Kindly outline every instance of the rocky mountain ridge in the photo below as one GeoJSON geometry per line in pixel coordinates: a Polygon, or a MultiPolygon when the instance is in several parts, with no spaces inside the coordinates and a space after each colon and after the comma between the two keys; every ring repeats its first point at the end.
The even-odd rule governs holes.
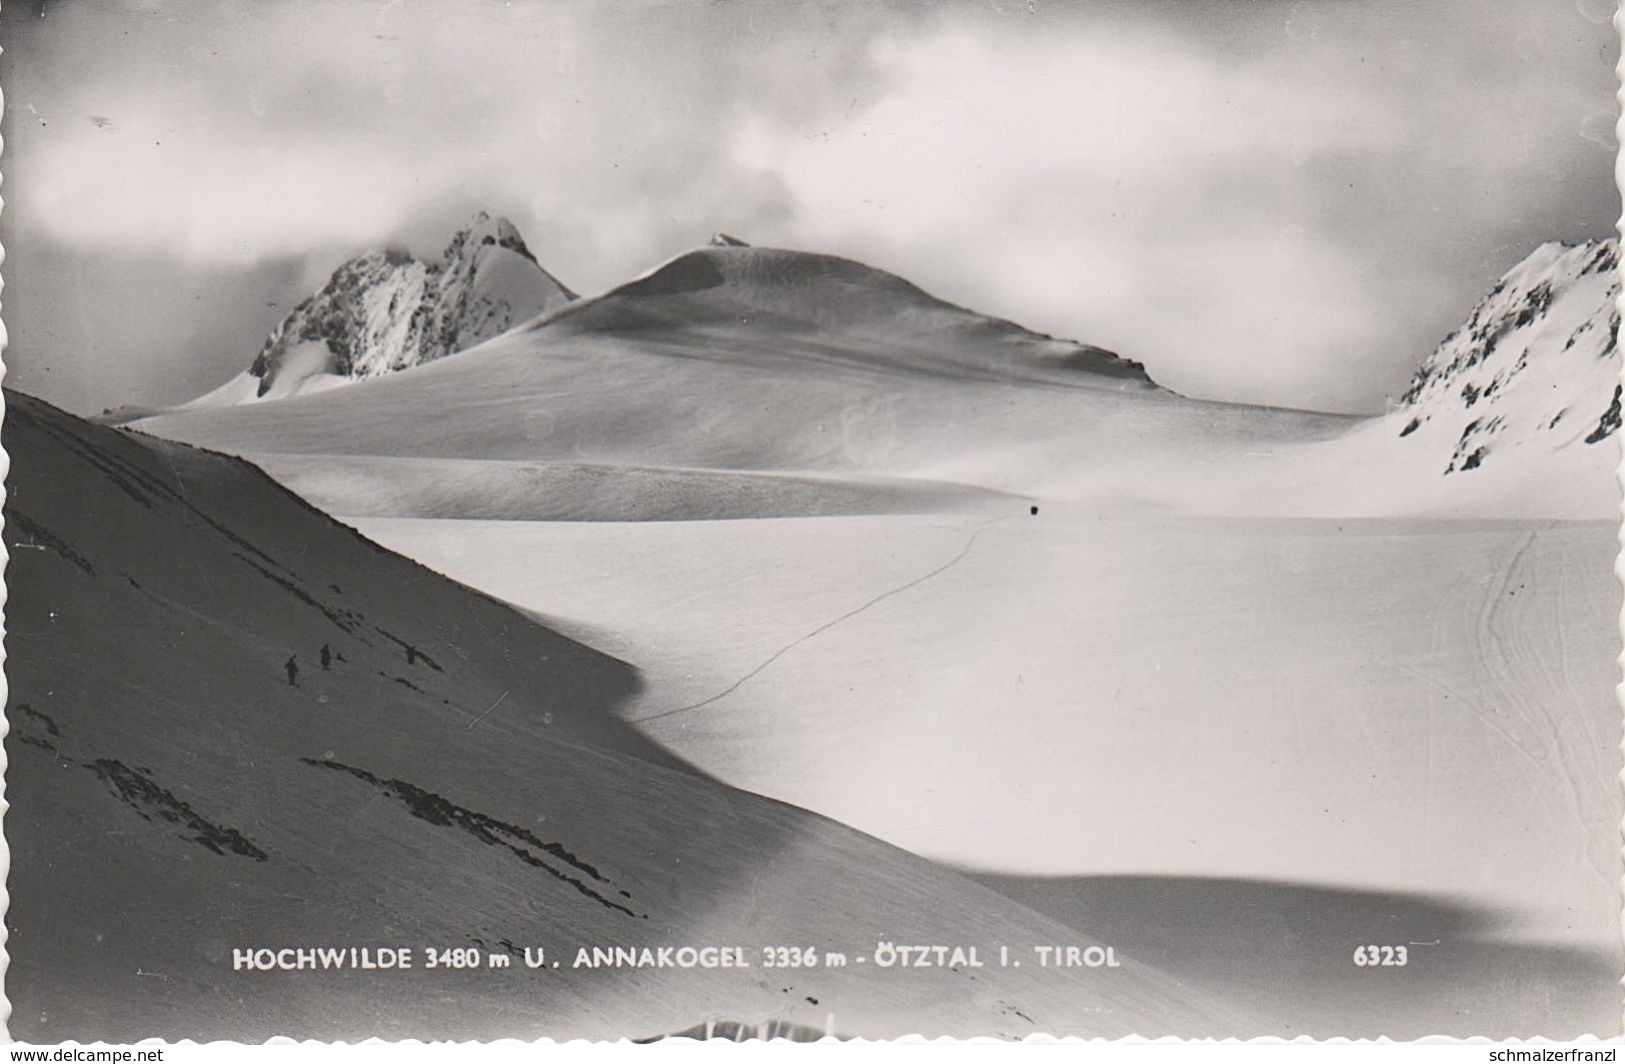
{"type": "Polygon", "coordinates": [[[1470,474],[1508,452],[1537,453],[1594,446],[1615,435],[1620,428],[1619,299],[1619,240],[1613,238],[1576,244],[1547,243],[1506,273],[1460,328],[1448,336],[1419,369],[1390,419],[1412,450],[1430,450],[1445,459],[1444,475],[1470,474]]]}
{"type": "Polygon", "coordinates": [[[283,376],[306,378],[318,374],[354,379],[372,377],[423,364],[470,347],[576,298],[573,293],[541,267],[512,222],[481,212],[452,238],[439,261],[422,261],[400,250],[372,250],[343,263],[320,290],[300,303],[273,331],[247,371],[257,382],[255,398],[270,396],[283,376]]]}

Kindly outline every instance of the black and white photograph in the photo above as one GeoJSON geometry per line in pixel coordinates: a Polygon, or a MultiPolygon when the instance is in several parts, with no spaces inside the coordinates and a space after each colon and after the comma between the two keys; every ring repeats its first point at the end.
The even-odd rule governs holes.
{"type": "Polygon", "coordinates": [[[1607,0],[9,0],[0,8],[4,369],[6,1005],[18,1043],[763,1039],[1618,1039],[1622,1032],[1620,274],[1616,5],[1607,0]]]}

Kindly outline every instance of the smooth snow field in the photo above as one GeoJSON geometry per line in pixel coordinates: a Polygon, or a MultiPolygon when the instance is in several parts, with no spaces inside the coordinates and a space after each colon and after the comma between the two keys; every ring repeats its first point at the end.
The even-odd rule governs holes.
{"type": "Polygon", "coordinates": [[[376,546],[302,503],[246,463],[100,428],[8,390],[4,442],[13,459],[6,513],[9,714],[6,837],[13,862],[7,885],[8,1033],[31,1043],[166,1040],[604,1038],[657,1036],[714,1021],[846,1036],[1020,1036],[1042,1030],[1118,1038],[1146,1029],[1191,1036],[1277,1026],[1119,952],[1120,969],[942,967],[896,972],[875,964],[768,967],[759,949],[774,944],[871,951],[879,940],[1021,949],[1058,940],[1086,948],[1099,940],[947,869],[806,811],[732,789],[687,767],[621,722],[615,706],[639,685],[635,670],[376,546]],[[412,970],[242,970],[235,950],[364,946],[418,949],[412,970]],[[677,947],[738,947],[751,967],[581,967],[570,960],[580,946],[677,947]],[[447,971],[424,963],[431,946],[510,956],[511,966],[447,971]],[[540,946],[558,965],[533,969],[519,958],[540,946]]]}
{"type": "Polygon", "coordinates": [[[1362,418],[1196,401],[1160,388],[1138,364],[943,303],[895,277],[831,257],[739,247],[692,251],[607,294],[578,301],[452,357],[339,389],[231,408],[172,411],[131,423],[136,431],[238,455],[378,543],[525,611],[546,627],[634,667],[639,684],[607,711],[651,746],[728,785],[796,805],[973,877],[1021,907],[1146,959],[1182,985],[1265,1018],[1258,1032],[1331,1036],[1616,1033],[1619,1029],[1619,765],[1618,400],[1609,245],[1538,251],[1420,366],[1413,388],[1386,413],[1362,418]],[[1415,963],[1375,976],[1350,962],[1356,946],[1405,945],[1415,963]]]}
{"type": "Polygon", "coordinates": [[[354,521],[366,535],[461,581],[544,615],[550,624],[640,667],[645,686],[622,711],[653,739],[728,783],[812,809],[911,850],[958,866],[1012,875],[1199,875],[1449,895],[1491,908],[1497,937],[1617,950],[1618,708],[1613,696],[1619,590],[1611,575],[1615,530],[1604,523],[1127,520],[1022,510],[1003,517],[889,517],[588,525],[532,522],[354,521]]]}

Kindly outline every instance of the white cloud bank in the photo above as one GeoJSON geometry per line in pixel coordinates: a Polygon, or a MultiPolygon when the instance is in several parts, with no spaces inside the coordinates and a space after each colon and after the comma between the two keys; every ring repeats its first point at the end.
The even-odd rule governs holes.
{"type": "MultiPolygon", "coordinates": [[[[1118,348],[1146,360],[1166,383],[1194,394],[1346,409],[1372,406],[1374,378],[1393,382],[1392,362],[1425,352],[1415,325],[1441,303],[1458,316],[1486,281],[1536,241],[1569,233],[1518,236],[1558,193],[1603,182],[1609,157],[1591,141],[1610,100],[1587,92],[1585,68],[1563,68],[1560,52],[1513,35],[1525,57],[1509,63],[1456,46],[1435,50],[1408,36],[1422,20],[1391,18],[1381,5],[1295,6],[1239,49],[1227,49],[1167,27],[1118,23],[989,33],[973,19],[952,23],[924,36],[882,38],[871,52],[888,90],[870,106],[843,113],[839,103],[810,127],[757,115],[733,142],[740,163],[776,175],[790,191],[794,238],[914,268],[915,278],[1038,327],[1118,348]],[[1463,243],[1480,253],[1499,242],[1509,245],[1463,275],[1463,243]]],[[[1433,311],[1439,333],[1456,322],[1433,311]]]]}
{"type": "Polygon", "coordinates": [[[15,211],[28,234],[86,256],[158,259],[227,272],[313,252],[320,269],[356,248],[400,240],[429,251],[459,216],[480,206],[512,214],[548,267],[579,288],[607,286],[721,228],[755,241],[836,251],[894,270],[957,302],[1142,358],[1162,381],[1193,394],[1323,408],[1374,408],[1500,271],[1540,239],[1597,235],[1618,210],[1610,189],[1611,33],[1585,5],[1344,3],[985,5],[586,3],[311,2],[51,7],[13,35],[8,149],[15,211]]]}
{"type": "Polygon", "coordinates": [[[1347,249],[1309,236],[1321,180],[1304,174],[1311,159],[1391,152],[1403,147],[1403,133],[1379,111],[1325,83],[1287,94],[1263,69],[1225,65],[1191,47],[1143,32],[994,40],[955,27],[909,42],[881,41],[874,53],[890,89],[874,106],[846,122],[832,115],[827,134],[755,119],[734,144],[740,163],[778,175],[791,193],[796,234],[814,245],[855,248],[890,261],[919,262],[932,282],[969,301],[978,298],[1031,325],[1119,348],[1164,365],[1166,383],[1210,391],[1229,368],[1242,364],[1280,387],[1276,399],[1306,386],[1317,370],[1301,364],[1304,345],[1366,349],[1381,339],[1381,308],[1347,249]]]}

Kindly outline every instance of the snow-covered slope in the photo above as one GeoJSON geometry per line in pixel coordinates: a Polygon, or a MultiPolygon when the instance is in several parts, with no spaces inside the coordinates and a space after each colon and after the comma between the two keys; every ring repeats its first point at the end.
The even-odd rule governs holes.
{"type": "MultiPolygon", "coordinates": [[[[811,475],[829,487],[833,477],[926,481],[1034,496],[1084,477],[1098,498],[1137,500],[1151,488],[1157,503],[1185,496],[1184,484],[1209,485],[1223,456],[1346,432],[1348,418],[1191,401],[1156,386],[1138,364],[1086,345],[1051,338],[939,300],[900,278],[844,258],[720,242],[682,255],[603,295],[576,301],[460,356],[337,391],[226,409],[180,411],[136,423],[144,431],[268,461],[283,481],[335,514],[446,515],[448,499],[468,498],[472,513],[544,517],[592,514],[588,499],[538,499],[532,471],[541,463],[687,471],[664,512],[638,507],[643,516],[744,516],[736,506],[693,495],[720,483],[686,476],[694,470],[811,475]],[[335,463],[333,457],[502,461],[507,489],[483,476],[490,489],[476,504],[450,464],[390,462],[369,472],[358,462],[335,463]],[[311,456],[305,461],[266,459],[277,454],[311,456]],[[344,497],[362,486],[369,503],[344,497]],[[343,489],[328,472],[343,467],[343,489]]],[[[758,516],[851,512],[854,493],[812,504],[801,483],[793,493],[775,491],[753,512],[758,516]]],[[[891,513],[902,497],[890,494],[877,507],[891,513]]],[[[600,516],[626,515],[619,504],[600,516]]]]}
{"type": "Polygon", "coordinates": [[[1463,327],[1447,338],[1419,370],[1398,411],[1388,417],[1416,453],[1448,455],[1442,474],[1459,476],[1494,467],[1518,453],[1567,453],[1578,462],[1589,458],[1584,452],[1612,437],[1621,426],[1618,348],[1619,242],[1613,239],[1576,245],[1545,244],[1506,274],[1463,327]]]}
{"type": "Polygon", "coordinates": [[[357,520],[364,533],[456,579],[548,616],[581,639],[638,665],[644,684],[621,711],[655,739],[724,781],[821,812],[925,856],[977,869],[1069,882],[1130,873],[1184,882],[1187,891],[1115,938],[1126,949],[1190,924],[1189,952],[1266,974],[1246,1003],[1275,1015],[1278,1034],[1389,1036],[1618,1032],[1620,821],[1616,526],[1604,523],[1248,520],[1078,514],[1045,503],[1037,515],[818,518],[593,525],[540,521],[357,520]],[[1348,959],[1329,945],[1374,936],[1433,943],[1399,989],[1379,979],[1350,986],[1348,959]],[[1306,908],[1266,891],[1252,911],[1257,934],[1218,915],[1255,893],[1247,885],[1313,884],[1325,894],[1306,908]],[[1375,911],[1348,892],[1378,891],[1389,901],[1375,911]],[[1398,928],[1394,917],[1421,906],[1429,916],[1398,928]]]}
{"type": "Polygon", "coordinates": [[[744,329],[783,338],[814,336],[840,341],[852,351],[846,358],[878,368],[1006,381],[1039,380],[1052,383],[1148,389],[1155,387],[1140,364],[1095,347],[1056,339],[943,301],[894,274],[834,255],[754,247],[726,234],[716,234],[707,246],[685,253],[604,294],[563,308],[544,319],[557,333],[624,333],[666,330],[744,329]]]}
{"type": "Polygon", "coordinates": [[[789,943],[860,953],[884,936],[899,942],[1008,944],[1030,957],[1030,945],[1095,942],[956,874],[821,817],[729,788],[681,763],[618,721],[614,710],[640,683],[634,670],[364,540],[237,460],[88,424],[10,390],[6,394],[9,704],[6,835],[11,851],[7,986],[11,1035],[33,1042],[199,1038],[615,1037],[683,1029],[708,1017],[780,1021],[855,1035],[1218,1033],[1248,1026],[1117,948],[1125,966],[1107,971],[1014,969],[884,971],[875,964],[779,972],[762,966],[759,946],[789,943]],[[233,972],[234,948],[409,947],[419,951],[414,971],[233,972]],[[572,969],[578,946],[685,946],[747,947],[751,969],[572,969]],[[427,970],[421,950],[431,946],[513,957],[509,969],[427,970]],[[531,971],[520,958],[539,946],[563,965],[531,971]]]}
{"type": "Polygon", "coordinates": [[[482,213],[454,236],[439,261],[421,261],[399,250],[372,250],[341,265],[322,289],[299,304],[275,329],[245,373],[182,409],[234,404],[261,398],[283,398],[347,380],[373,377],[415,366],[467,349],[573,299],[574,295],[540,266],[511,222],[482,213]]]}
{"type": "MultiPolygon", "coordinates": [[[[1188,400],[1157,386],[1139,364],[1086,345],[1050,338],[942,301],[889,273],[833,256],[751,247],[721,235],[613,290],[558,307],[467,355],[330,394],[302,395],[284,404],[177,412],[137,422],[144,431],[245,455],[368,456],[863,476],[956,483],[1033,497],[1043,503],[1149,507],[1207,514],[1342,517],[1398,516],[1607,518],[1617,508],[1617,242],[1542,247],[1520,265],[1424,365],[1404,403],[1386,416],[1355,418],[1188,400]]],[[[348,503],[320,458],[303,462],[271,460],[283,480],[336,513],[442,516],[463,482],[440,467],[344,468],[347,486],[369,479],[366,507],[348,503]]],[[[532,507],[533,485],[510,464],[506,502],[483,499],[469,513],[592,516],[590,500],[532,507]]],[[[686,498],[669,515],[721,512],[717,506],[686,498]]],[[[853,512],[845,502],[759,513],[853,512]]]]}
{"type": "MultiPolygon", "coordinates": [[[[1462,324],[1425,360],[1396,408],[1336,440],[1304,449],[1290,462],[1289,490],[1263,488],[1278,512],[1354,516],[1413,514],[1448,517],[1528,517],[1613,519],[1620,503],[1616,471],[1620,460],[1619,243],[1611,239],[1571,245],[1545,243],[1508,272],[1462,324]]],[[[1276,470],[1260,468],[1254,482],[1266,486],[1276,470]]]]}

